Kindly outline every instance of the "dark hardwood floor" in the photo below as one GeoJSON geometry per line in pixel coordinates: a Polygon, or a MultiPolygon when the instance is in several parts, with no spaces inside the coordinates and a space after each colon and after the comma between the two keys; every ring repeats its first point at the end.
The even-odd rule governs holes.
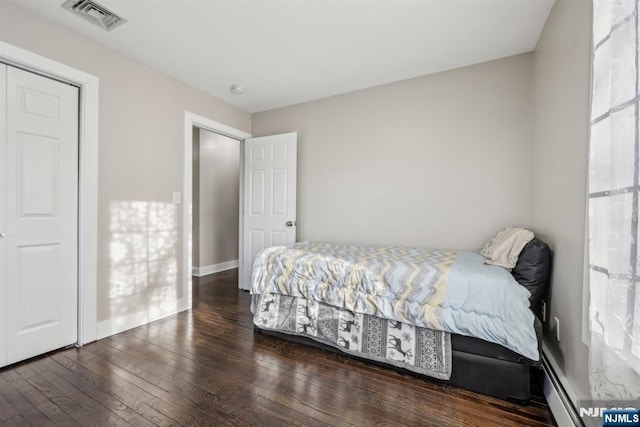
{"type": "Polygon", "coordinates": [[[194,280],[194,309],[102,340],[79,349],[65,349],[0,370],[0,425],[80,425],[84,426],[129,425],[241,425],[288,426],[344,425],[439,426],[554,425],[550,412],[543,398],[534,398],[529,406],[522,406],[385,369],[329,352],[254,333],[249,307],[250,295],[237,289],[237,272],[233,270],[194,280]]]}

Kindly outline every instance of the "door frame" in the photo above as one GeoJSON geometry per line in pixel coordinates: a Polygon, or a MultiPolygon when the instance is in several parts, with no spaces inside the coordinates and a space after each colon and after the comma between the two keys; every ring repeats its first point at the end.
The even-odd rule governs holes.
{"type": "Polygon", "coordinates": [[[183,265],[183,295],[187,295],[187,309],[192,308],[192,296],[191,292],[192,284],[192,209],[193,205],[192,200],[193,140],[193,127],[200,128],[238,140],[240,152],[239,177],[239,252],[238,256],[239,268],[239,285],[244,278],[240,275],[244,263],[242,258],[243,248],[244,194],[244,139],[251,138],[250,134],[191,112],[185,111],[184,127],[183,201],[182,215],[183,233],[182,249],[183,265]]]}
{"type": "Polygon", "coordinates": [[[7,43],[0,41],[0,62],[78,86],[80,90],[79,101],[79,118],[78,141],[79,157],[78,222],[78,332],[77,346],[97,340],[97,273],[98,207],[98,159],[99,125],[98,101],[99,97],[99,79],[95,76],[7,43]]]}

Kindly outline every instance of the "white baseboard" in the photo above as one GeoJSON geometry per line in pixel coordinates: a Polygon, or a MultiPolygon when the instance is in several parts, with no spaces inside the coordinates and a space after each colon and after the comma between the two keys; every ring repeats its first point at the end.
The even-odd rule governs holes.
{"type": "Polygon", "coordinates": [[[555,361],[544,342],[543,343],[543,355],[542,359],[544,375],[543,392],[558,427],[567,427],[582,426],[583,424],[574,407],[572,402],[576,402],[576,395],[564,376],[559,370],[555,361]]]}
{"type": "Polygon", "coordinates": [[[97,340],[123,332],[172,315],[188,309],[188,299],[184,298],[177,302],[175,309],[160,313],[138,312],[120,316],[97,323],[97,340]]]}
{"type": "Polygon", "coordinates": [[[197,277],[201,277],[207,275],[232,269],[238,268],[238,260],[234,260],[226,262],[200,267],[192,267],[192,275],[197,277]]]}

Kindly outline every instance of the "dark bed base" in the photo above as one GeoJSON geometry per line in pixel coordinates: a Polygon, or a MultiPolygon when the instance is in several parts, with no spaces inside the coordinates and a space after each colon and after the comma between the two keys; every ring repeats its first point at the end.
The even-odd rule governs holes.
{"type": "Polygon", "coordinates": [[[437,382],[451,385],[527,406],[530,398],[530,369],[529,365],[453,350],[452,355],[452,372],[450,380],[439,380],[380,362],[374,361],[344,353],[337,349],[320,343],[308,338],[261,329],[254,326],[254,330],[260,334],[277,337],[293,342],[300,343],[361,360],[380,366],[409,374],[415,377],[428,379],[437,382]]]}
{"type": "Polygon", "coordinates": [[[469,390],[524,405],[528,405],[530,397],[530,366],[474,354],[452,351],[452,373],[449,381],[435,380],[469,390]]]}

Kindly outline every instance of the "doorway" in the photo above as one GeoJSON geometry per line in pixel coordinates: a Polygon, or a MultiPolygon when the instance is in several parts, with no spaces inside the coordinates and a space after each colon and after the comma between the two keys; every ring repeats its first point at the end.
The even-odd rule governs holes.
{"type": "Polygon", "coordinates": [[[237,268],[239,256],[239,212],[240,144],[239,140],[194,126],[193,133],[192,205],[192,275],[198,277],[237,268]]]}
{"type": "Polygon", "coordinates": [[[297,132],[254,138],[249,134],[187,111],[185,111],[183,181],[183,191],[185,203],[183,203],[183,279],[185,295],[189,298],[184,309],[192,307],[192,233],[193,127],[205,129],[221,135],[227,136],[239,141],[239,226],[238,285],[239,289],[249,290],[249,283],[251,276],[249,269],[251,262],[259,249],[271,244],[294,243],[296,238],[295,229],[296,225],[297,139],[297,132]],[[252,217],[264,216],[269,226],[259,230],[251,229],[246,220],[245,210],[250,210],[252,217]],[[254,239],[260,233],[269,238],[262,239],[262,246],[254,239]],[[251,205],[257,200],[264,200],[265,204],[260,208],[251,205]],[[265,163],[262,171],[252,169],[261,162],[265,163]],[[276,180],[260,180],[262,174],[265,178],[274,176],[276,180]],[[251,178],[245,183],[246,174],[254,174],[251,178]],[[270,192],[255,192],[259,187],[270,192]],[[284,239],[273,238],[284,234],[284,239]],[[263,182],[265,186],[257,185],[258,181],[263,182]],[[267,205],[272,208],[264,209],[267,205]]]}
{"type": "MultiPolygon", "coordinates": [[[[240,153],[239,189],[240,193],[239,205],[239,221],[241,221],[243,205],[243,180],[242,169],[244,140],[251,137],[250,134],[185,110],[184,131],[183,186],[183,202],[182,206],[183,248],[182,252],[184,293],[188,298],[185,309],[192,307],[192,264],[193,258],[192,254],[193,246],[192,232],[193,198],[193,136],[194,128],[204,129],[239,141],[240,153]]],[[[243,264],[242,258],[238,257],[239,271],[241,272],[243,264]]],[[[239,242],[242,247],[242,226],[239,230],[239,242]]]]}

